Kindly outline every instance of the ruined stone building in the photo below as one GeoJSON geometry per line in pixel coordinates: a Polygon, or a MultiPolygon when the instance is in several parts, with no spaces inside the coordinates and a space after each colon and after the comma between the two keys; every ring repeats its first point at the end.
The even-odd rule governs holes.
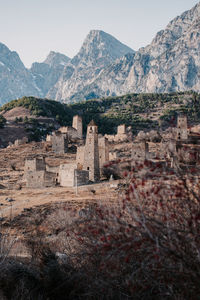
{"type": "Polygon", "coordinates": [[[26,159],[25,164],[24,174],[24,178],[26,182],[26,187],[33,188],[41,188],[55,186],[57,181],[56,178],[57,178],[57,174],[52,172],[48,172],[46,169],[46,164],[44,158],[33,158],[31,159],[26,159]]]}
{"type": "Polygon", "coordinates": [[[26,137],[21,138],[23,139],[19,139],[15,140],[14,145],[15,146],[23,145],[24,144],[28,143],[28,138],[26,137]]]}
{"type": "Polygon", "coordinates": [[[132,141],[132,134],[131,127],[130,125],[127,129],[125,124],[124,124],[117,126],[117,134],[115,135],[108,135],[106,134],[105,136],[108,140],[110,142],[125,142],[131,139],[132,141]]]}
{"type": "Polygon", "coordinates": [[[44,158],[32,158],[26,160],[25,163],[24,175],[24,179],[26,183],[26,187],[33,188],[39,188],[52,187],[58,185],[58,184],[63,187],[71,187],[84,185],[89,182],[89,171],[85,170],[81,170],[77,169],[77,163],[72,163],[62,164],[59,166],[54,167],[50,166],[46,163],[44,158]]]}
{"type": "Polygon", "coordinates": [[[68,138],[67,134],[64,134],[58,131],[54,132],[53,133],[51,139],[52,147],[52,151],[58,154],[63,154],[67,152],[68,148],[68,138]]]}
{"type": "Polygon", "coordinates": [[[144,160],[149,158],[149,147],[147,142],[145,141],[142,141],[138,142],[134,142],[132,146],[132,156],[131,156],[133,163],[139,161],[139,162],[144,161],[144,160]]]}
{"type": "Polygon", "coordinates": [[[65,126],[67,127],[61,127],[57,130],[63,134],[66,134],[67,135],[69,140],[74,140],[79,139],[79,136],[76,129],[70,126],[65,126]]]}
{"type": "Polygon", "coordinates": [[[83,170],[88,170],[89,172],[89,180],[93,181],[94,182],[99,181],[100,177],[99,161],[99,157],[98,138],[98,128],[92,119],[92,121],[88,124],[87,131],[86,142],[84,152],[84,159],[83,170]]]}
{"type": "Polygon", "coordinates": [[[70,126],[60,127],[59,130],[62,133],[67,134],[69,139],[74,140],[78,139],[82,139],[83,134],[82,123],[82,117],[77,115],[73,117],[73,120],[72,127],[70,126]]]}
{"type": "Polygon", "coordinates": [[[67,164],[64,164],[60,165],[59,172],[59,176],[58,181],[60,184],[60,186],[67,187],[71,187],[84,185],[88,183],[89,181],[89,171],[76,169],[78,168],[77,167],[76,163],[71,163],[67,164]]]}
{"type": "Polygon", "coordinates": [[[74,142],[78,141],[82,139],[82,118],[78,115],[73,117],[73,127],[69,126],[60,127],[60,128],[51,135],[47,135],[46,140],[47,142],[51,142],[52,146],[52,151],[53,151],[58,154],[63,154],[67,152],[68,148],[68,143],[70,142],[74,142]]]}

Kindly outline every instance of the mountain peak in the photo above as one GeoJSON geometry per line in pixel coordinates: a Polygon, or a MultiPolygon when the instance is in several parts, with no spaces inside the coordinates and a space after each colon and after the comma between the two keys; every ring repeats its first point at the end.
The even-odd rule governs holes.
{"type": "Polygon", "coordinates": [[[111,63],[118,58],[128,53],[132,53],[135,51],[130,48],[119,41],[111,35],[101,30],[91,30],[86,37],[80,50],[78,54],[72,59],[72,64],[77,65],[81,62],[84,66],[85,62],[91,66],[103,62],[104,65],[111,63]]]}
{"type": "Polygon", "coordinates": [[[50,51],[50,52],[44,62],[45,63],[52,67],[59,65],[63,65],[65,66],[70,60],[70,58],[65,55],[58,52],[50,51]]]}

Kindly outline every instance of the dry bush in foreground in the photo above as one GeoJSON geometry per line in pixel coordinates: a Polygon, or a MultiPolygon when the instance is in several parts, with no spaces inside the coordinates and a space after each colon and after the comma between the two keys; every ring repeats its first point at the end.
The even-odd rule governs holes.
{"type": "Polygon", "coordinates": [[[32,259],[30,264],[4,261],[5,265],[1,264],[0,281],[0,290],[6,299],[62,299],[178,299],[200,299],[200,293],[199,277],[200,273],[200,184],[194,170],[190,170],[189,176],[175,174],[173,170],[167,169],[160,163],[154,164],[146,160],[143,164],[136,164],[132,171],[124,174],[126,181],[124,193],[116,204],[101,206],[96,204],[80,211],[79,215],[75,212],[64,207],[53,213],[45,220],[39,223],[38,231],[34,237],[30,237],[27,243],[32,252],[32,259]],[[48,236],[41,235],[41,229],[48,226],[49,222],[48,236]],[[7,281],[7,288],[3,286],[7,281]]]}
{"type": "MultiPolygon", "coordinates": [[[[87,275],[88,281],[88,288],[86,297],[100,299],[200,299],[200,287],[199,283],[200,269],[200,187],[198,178],[193,174],[189,176],[179,176],[171,170],[167,171],[160,163],[154,164],[145,160],[144,164],[137,164],[130,173],[124,174],[127,178],[127,187],[126,194],[122,201],[112,209],[105,207],[95,207],[91,215],[78,223],[73,230],[73,236],[79,243],[76,262],[84,271],[87,275]]],[[[67,234],[72,235],[71,229],[67,234]]]]}

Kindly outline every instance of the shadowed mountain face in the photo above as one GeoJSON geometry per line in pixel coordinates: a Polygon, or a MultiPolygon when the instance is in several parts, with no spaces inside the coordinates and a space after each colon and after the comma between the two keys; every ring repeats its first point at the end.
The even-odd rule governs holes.
{"type": "Polygon", "coordinates": [[[77,55],[71,59],[64,55],[59,53],[51,52],[43,63],[33,63],[31,69],[27,71],[16,52],[12,52],[4,45],[0,43],[0,102],[5,103],[11,99],[27,95],[40,96],[67,102],[76,101],[98,97],[106,96],[121,95],[126,93],[155,92],[165,92],[193,90],[200,91],[200,3],[190,10],[177,17],[169,23],[165,30],[158,32],[150,45],[136,52],[121,43],[109,34],[99,30],[94,30],[90,31],[77,55]]]}
{"type": "Polygon", "coordinates": [[[29,95],[34,94],[38,96],[39,92],[38,87],[34,83],[32,75],[25,67],[20,59],[18,54],[14,51],[10,51],[4,44],[0,43],[0,103],[2,104],[7,102],[12,99],[20,97],[25,94],[29,95]]]}
{"type": "Polygon", "coordinates": [[[62,54],[51,51],[43,63],[36,63],[38,62],[33,63],[31,67],[30,72],[33,76],[35,85],[37,86],[40,92],[40,97],[45,97],[48,92],[51,88],[53,86],[54,86],[63,72],[64,68],[70,60],[70,58],[62,54]]]}

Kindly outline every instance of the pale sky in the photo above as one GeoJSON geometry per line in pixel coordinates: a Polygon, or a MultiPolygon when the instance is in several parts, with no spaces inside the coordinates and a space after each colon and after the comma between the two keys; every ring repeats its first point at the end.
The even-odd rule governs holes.
{"type": "Polygon", "coordinates": [[[30,67],[34,61],[42,62],[51,50],[62,53],[72,58],[79,50],[86,36],[91,29],[100,29],[112,35],[123,43],[135,50],[150,43],[158,31],[165,28],[169,21],[186,10],[190,9],[200,1],[196,0],[0,0],[0,42],[5,44],[10,50],[17,51],[26,67],[30,67]]]}

